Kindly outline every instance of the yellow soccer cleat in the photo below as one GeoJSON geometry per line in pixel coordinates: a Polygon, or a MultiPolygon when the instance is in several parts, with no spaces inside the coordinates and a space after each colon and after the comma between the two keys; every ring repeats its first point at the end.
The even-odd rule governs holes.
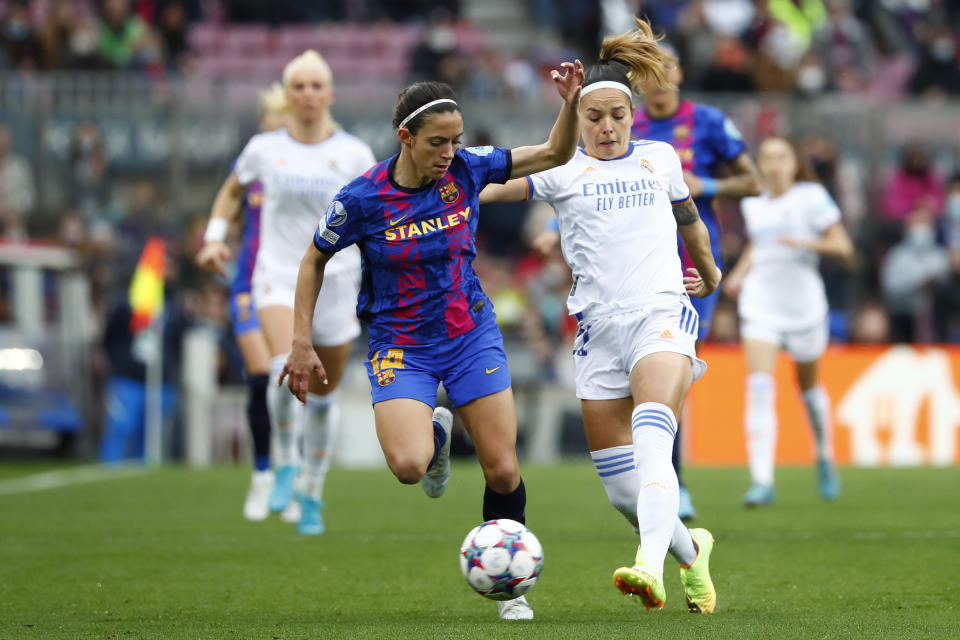
{"type": "Polygon", "coordinates": [[[648,611],[652,608],[663,609],[665,604],[666,596],[662,575],[649,566],[644,560],[642,550],[638,550],[634,567],[621,567],[614,572],[614,581],[617,588],[625,595],[638,596],[648,611]]]}
{"type": "Polygon", "coordinates": [[[715,612],[717,599],[716,592],[709,573],[709,560],[715,542],[708,530],[699,528],[689,530],[698,548],[698,554],[689,567],[681,565],[680,570],[681,581],[683,585],[687,603],[690,612],[707,614],[715,612]]]}

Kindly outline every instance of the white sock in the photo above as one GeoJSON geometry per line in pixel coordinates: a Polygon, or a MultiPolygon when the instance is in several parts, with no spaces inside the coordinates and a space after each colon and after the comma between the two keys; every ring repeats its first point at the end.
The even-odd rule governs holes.
{"type": "Polygon", "coordinates": [[[644,558],[651,567],[662,573],[664,559],[674,533],[679,507],[679,484],[672,462],[672,448],[677,428],[676,419],[671,409],[662,403],[646,402],[637,406],[632,413],[632,429],[635,458],[640,481],[637,504],[637,515],[644,558]]]}
{"type": "Polygon", "coordinates": [[[639,532],[636,509],[639,490],[639,479],[634,460],[634,446],[625,445],[592,451],[591,456],[607,494],[609,500],[613,507],[623,515],[635,530],[639,532]]]}
{"type": "MultiPolygon", "coordinates": [[[[630,523],[636,533],[640,533],[636,513],[640,488],[640,478],[634,462],[634,446],[624,445],[590,452],[598,473],[611,503],[630,523]]],[[[674,530],[670,543],[669,551],[681,564],[689,566],[695,559],[697,552],[688,529],[677,516],[674,526],[674,530]]]]}
{"type": "Polygon", "coordinates": [[[671,538],[669,550],[671,554],[679,563],[687,567],[693,563],[697,556],[698,552],[691,534],[689,530],[680,518],[676,517],[674,524],[673,534],[671,538]]]}
{"type": "Polygon", "coordinates": [[[816,451],[818,459],[833,460],[833,440],[830,398],[826,390],[820,384],[802,393],[816,442],[816,451]]]}
{"type": "Polygon", "coordinates": [[[775,407],[775,378],[767,373],[752,373],[747,376],[746,418],[745,423],[750,472],[752,483],[772,487],[774,482],[774,468],[777,433],[777,419],[775,407]]]}
{"type": "Polygon", "coordinates": [[[319,501],[322,494],[325,478],[330,465],[333,448],[339,425],[339,407],[335,393],[323,396],[310,393],[307,397],[304,427],[304,462],[303,469],[304,493],[308,497],[319,501]]]}
{"type": "Polygon", "coordinates": [[[278,467],[296,465],[298,460],[296,442],[295,423],[299,417],[296,408],[299,403],[295,396],[286,389],[278,386],[279,377],[288,356],[284,354],[271,359],[271,369],[267,392],[267,399],[272,431],[274,435],[274,446],[272,452],[275,463],[278,467]]]}

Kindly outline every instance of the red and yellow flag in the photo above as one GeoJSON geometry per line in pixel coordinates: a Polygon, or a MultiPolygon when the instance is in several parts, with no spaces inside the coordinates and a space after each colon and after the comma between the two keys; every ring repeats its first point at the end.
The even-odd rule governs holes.
{"type": "Polygon", "coordinates": [[[132,311],[130,330],[135,335],[146,329],[163,310],[164,294],[165,244],[160,237],[151,237],[147,243],[142,253],[132,280],[129,292],[129,301],[132,311]]]}

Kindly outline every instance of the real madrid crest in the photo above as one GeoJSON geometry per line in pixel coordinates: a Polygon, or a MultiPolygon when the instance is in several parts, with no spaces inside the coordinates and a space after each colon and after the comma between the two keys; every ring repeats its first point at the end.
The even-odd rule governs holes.
{"type": "Polygon", "coordinates": [[[655,174],[655,170],[651,163],[645,158],[640,159],[640,165],[641,169],[651,174],[655,174]]]}
{"type": "Polygon", "coordinates": [[[439,187],[439,191],[442,201],[446,204],[453,204],[457,202],[461,199],[461,192],[456,182],[451,180],[451,181],[444,184],[439,187]]]}

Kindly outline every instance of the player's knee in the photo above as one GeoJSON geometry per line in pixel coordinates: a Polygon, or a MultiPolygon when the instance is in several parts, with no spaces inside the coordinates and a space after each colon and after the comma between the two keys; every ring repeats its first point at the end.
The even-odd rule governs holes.
{"type": "Polygon", "coordinates": [[[488,465],[484,465],[483,469],[486,483],[490,488],[499,493],[510,493],[515,488],[519,481],[519,467],[515,458],[506,457],[488,465]]]}
{"type": "Polygon", "coordinates": [[[388,457],[388,465],[395,476],[402,484],[416,484],[422,479],[427,470],[427,463],[410,456],[401,456],[388,457]]]}

